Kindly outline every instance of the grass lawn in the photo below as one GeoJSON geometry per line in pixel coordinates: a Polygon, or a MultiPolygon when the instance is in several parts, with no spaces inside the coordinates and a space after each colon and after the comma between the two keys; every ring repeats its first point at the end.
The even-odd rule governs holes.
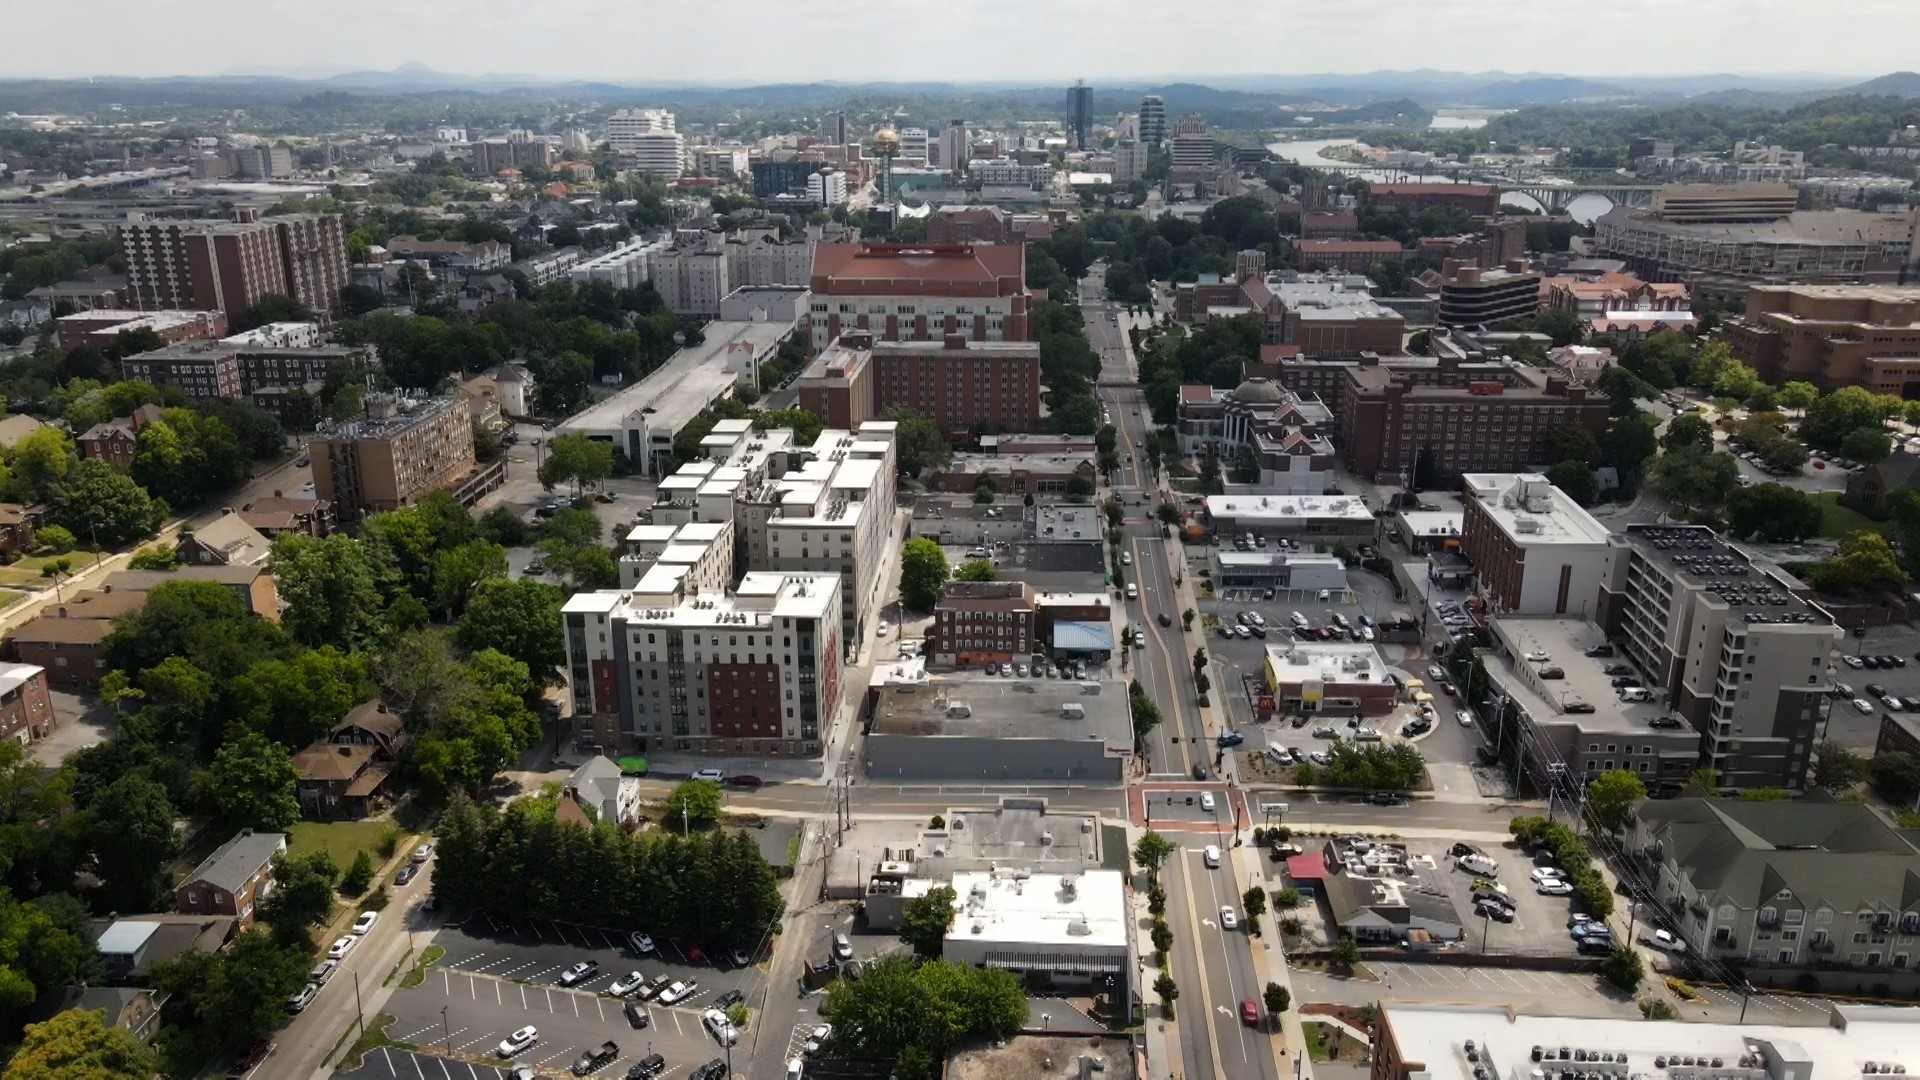
{"type": "Polygon", "coordinates": [[[1821,536],[1838,539],[1857,531],[1868,531],[1885,534],[1885,525],[1839,503],[1840,492],[1824,492],[1813,495],[1814,500],[1820,505],[1822,513],[1821,536]]]}
{"type": "Polygon", "coordinates": [[[0,609],[4,609],[19,601],[26,593],[20,590],[0,588],[0,609]]]}
{"type": "Polygon", "coordinates": [[[398,827],[386,821],[347,821],[329,823],[299,822],[290,829],[288,856],[295,857],[319,850],[327,851],[342,871],[352,864],[359,851],[364,850],[378,863],[380,858],[377,849],[381,839],[388,831],[398,827]]]}
{"type": "MultiPolygon", "coordinates": [[[[52,562],[56,557],[41,556],[23,558],[15,562],[0,567],[0,585],[11,586],[25,586],[31,590],[51,585],[53,580],[42,576],[42,567],[52,562]]],[[[94,557],[91,553],[76,551],[64,557],[71,560],[72,570],[78,570],[92,565],[94,557]]]]}
{"type": "Polygon", "coordinates": [[[1330,1060],[1365,1061],[1368,1051],[1366,1045],[1346,1034],[1320,1022],[1306,1021],[1302,1025],[1310,1059],[1317,1062],[1330,1060]],[[1336,1053],[1329,1053],[1329,1046],[1335,1049],[1336,1053]]]}

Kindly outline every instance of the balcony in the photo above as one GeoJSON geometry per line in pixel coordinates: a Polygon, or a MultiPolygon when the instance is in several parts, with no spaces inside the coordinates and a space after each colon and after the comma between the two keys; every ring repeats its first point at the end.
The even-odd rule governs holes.
{"type": "Polygon", "coordinates": [[[1808,941],[1808,948],[1815,953],[1833,953],[1837,947],[1831,938],[1824,936],[1818,936],[1808,941]]]}

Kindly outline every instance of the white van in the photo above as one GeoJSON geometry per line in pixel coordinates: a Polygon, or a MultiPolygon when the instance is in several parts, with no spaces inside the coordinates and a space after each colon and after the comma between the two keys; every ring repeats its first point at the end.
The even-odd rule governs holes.
{"type": "Polygon", "coordinates": [[[1484,854],[1470,854],[1461,856],[1456,859],[1456,866],[1463,871],[1490,877],[1498,872],[1498,865],[1496,861],[1484,854]]]}
{"type": "Polygon", "coordinates": [[[1209,845],[1204,848],[1203,855],[1203,862],[1207,868],[1219,868],[1221,853],[1219,847],[1213,845],[1209,845]]]}

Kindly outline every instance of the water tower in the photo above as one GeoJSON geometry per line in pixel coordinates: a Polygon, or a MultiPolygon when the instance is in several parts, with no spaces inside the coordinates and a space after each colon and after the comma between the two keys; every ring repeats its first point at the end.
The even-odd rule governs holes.
{"type": "Polygon", "coordinates": [[[879,161],[879,188],[880,202],[884,204],[893,202],[892,161],[901,149],[901,140],[897,131],[890,127],[877,131],[874,137],[874,152],[879,161]]]}

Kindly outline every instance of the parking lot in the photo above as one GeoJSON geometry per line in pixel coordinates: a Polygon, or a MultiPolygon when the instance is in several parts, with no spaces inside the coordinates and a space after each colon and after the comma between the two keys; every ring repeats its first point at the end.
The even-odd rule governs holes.
{"type": "Polygon", "coordinates": [[[629,947],[620,931],[477,913],[460,926],[441,930],[435,942],[447,951],[440,967],[535,985],[558,985],[562,973],[576,962],[587,961],[599,964],[599,971],[571,989],[603,993],[615,980],[638,968],[650,978],[664,974],[678,980],[698,980],[700,990],[691,1001],[699,1004],[726,990],[753,991],[762,980],[762,972],[755,965],[735,970],[724,958],[705,954],[691,943],[654,938],[657,952],[641,956],[629,947]]]}
{"type": "MultiPolygon", "coordinates": [[[[1874,694],[1868,687],[1878,687],[1886,696],[1920,700],[1920,661],[1914,658],[1920,647],[1920,631],[1904,625],[1869,628],[1863,638],[1850,634],[1838,644],[1834,677],[1838,689],[1843,686],[1852,692],[1833,699],[1826,736],[1849,748],[1870,752],[1876,741],[1882,715],[1892,711],[1885,696],[1874,694]],[[1895,657],[1905,666],[1866,668],[1864,658],[1874,656],[1895,657]],[[1872,710],[1863,713],[1852,702],[1851,698],[1865,698],[1872,710]]],[[[1901,708],[1901,713],[1914,713],[1913,709],[1901,708]]],[[[1920,723],[1920,714],[1913,719],[1920,723]]]]}
{"type": "Polygon", "coordinates": [[[381,1047],[366,1053],[357,1069],[337,1070],[332,1075],[340,1080],[488,1080],[508,1080],[511,1066],[498,1067],[448,1059],[431,1054],[381,1047]]]}

